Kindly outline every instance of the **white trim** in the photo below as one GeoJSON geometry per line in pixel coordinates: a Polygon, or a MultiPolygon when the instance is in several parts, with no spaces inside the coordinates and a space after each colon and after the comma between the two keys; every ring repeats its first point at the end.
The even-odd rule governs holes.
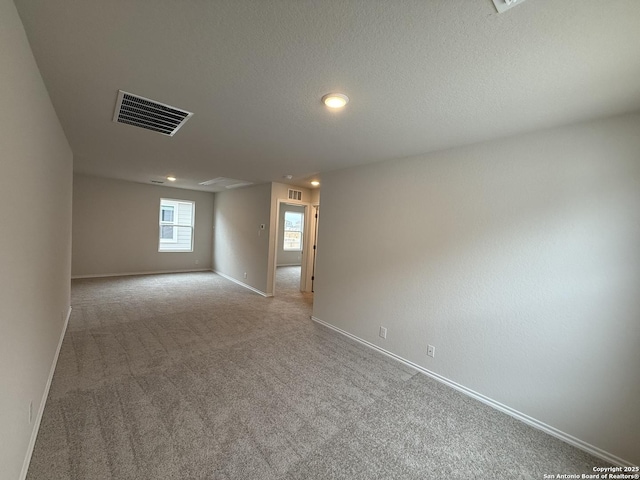
{"type": "Polygon", "coordinates": [[[250,290],[264,297],[273,297],[273,294],[268,294],[257,289],[234,278],[230,276],[213,269],[209,270],[224,278],[230,281],[250,290]]]}
{"type": "Polygon", "coordinates": [[[163,274],[180,273],[200,272],[207,271],[211,271],[211,268],[201,268],[197,269],[186,269],[170,270],[156,271],[134,272],[113,273],[107,274],[100,274],[78,275],[72,276],[71,279],[99,278],[110,277],[130,276],[163,274]]]}
{"type": "Polygon", "coordinates": [[[316,317],[310,316],[312,320],[358,342],[417,370],[421,373],[426,375],[450,387],[508,415],[567,443],[615,465],[625,467],[636,466],[632,463],[570,435],[527,415],[468,388],[384,349],[359,337],[332,325],[316,317]]]}
{"type": "Polygon", "coordinates": [[[28,447],[19,479],[21,480],[25,480],[27,475],[31,459],[39,431],[40,426],[49,392],[57,364],[58,359],[66,332],[71,313],[72,307],[69,306],[67,314],[60,336],[56,351],[52,363],[49,374],[37,414],[35,420],[34,425],[28,447]]]}
{"type": "Polygon", "coordinates": [[[276,267],[280,267],[295,266],[302,266],[300,262],[296,263],[291,263],[281,264],[277,264],[276,267]]]}

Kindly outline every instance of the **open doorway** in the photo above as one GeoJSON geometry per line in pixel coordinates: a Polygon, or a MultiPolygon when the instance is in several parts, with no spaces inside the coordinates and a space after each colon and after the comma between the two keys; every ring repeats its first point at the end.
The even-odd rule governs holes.
{"type": "Polygon", "coordinates": [[[318,206],[307,203],[278,200],[277,207],[277,213],[276,234],[274,240],[273,273],[273,295],[278,296],[303,292],[311,297],[313,286],[313,275],[315,264],[315,246],[318,206]]]}
{"type": "Polygon", "coordinates": [[[275,281],[274,288],[280,295],[299,292],[303,289],[301,279],[303,267],[304,253],[307,241],[305,234],[306,205],[287,203],[280,203],[278,219],[278,231],[276,257],[275,281]]]}

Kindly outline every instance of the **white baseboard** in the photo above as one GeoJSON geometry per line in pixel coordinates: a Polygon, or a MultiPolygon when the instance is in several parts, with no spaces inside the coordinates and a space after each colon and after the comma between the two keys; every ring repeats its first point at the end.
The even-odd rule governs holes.
{"type": "Polygon", "coordinates": [[[40,404],[35,420],[34,425],[20,476],[20,480],[25,480],[28,472],[28,470],[35,445],[39,430],[48,395],[57,364],[58,359],[66,332],[70,317],[72,308],[69,306],[67,314],[60,336],[56,351],[53,360],[40,404]]]}
{"type": "Polygon", "coordinates": [[[230,276],[213,269],[211,271],[230,281],[250,290],[264,297],[273,297],[273,294],[268,294],[257,289],[234,278],[230,276]]]}
{"type": "Polygon", "coordinates": [[[426,375],[452,388],[529,425],[608,462],[621,467],[634,467],[634,464],[557,429],[525,414],[494,400],[414,363],[363,339],[330,324],[316,317],[310,316],[312,320],[364,345],[409,366],[426,375]]]}
{"type": "Polygon", "coordinates": [[[168,270],[156,271],[134,272],[115,273],[105,274],[100,274],[78,275],[72,276],[71,279],[101,278],[110,277],[130,276],[149,275],[163,274],[180,273],[200,272],[205,271],[211,271],[211,268],[200,268],[198,269],[190,269],[168,270]]]}

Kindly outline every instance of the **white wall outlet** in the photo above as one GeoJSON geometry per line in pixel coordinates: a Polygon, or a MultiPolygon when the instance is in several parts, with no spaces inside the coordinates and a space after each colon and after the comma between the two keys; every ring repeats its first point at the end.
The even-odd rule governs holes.
{"type": "Polygon", "coordinates": [[[428,345],[427,350],[427,355],[434,358],[435,356],[435,347],[431,345],[428,345]]]}
{"type": "Polygon", "coordinates": [[[33,420],[33,401],[30,401],[29,404],[28,414],[28,418],[29,424],[31,424],[33,420]]]}
{"type": "Polygon", "coordinates": [[[245,271],[243,275],[244,279],[247,279],[247,274],[245,271]]]}
{"type": "Polygon", "coordinates": [[[196,266],[197,265],[199,264],[199,260],[197,258],[195,261],[196,266]]]}
{"type": "Polygon", "coordinates": [[[379,332],[379,336],[384,339],[386,339],[387,333],[387,328],[381,326],[379,332]]]}

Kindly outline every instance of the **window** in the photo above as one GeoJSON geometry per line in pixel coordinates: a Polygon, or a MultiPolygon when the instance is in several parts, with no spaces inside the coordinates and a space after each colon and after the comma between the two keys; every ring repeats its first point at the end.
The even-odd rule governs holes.
{"type": "Polygon", "coordinates": [[[303,213],[298,212],[286,211],[284,218],[284,239],[283,250],[288,251],[302,251],[302,241],[303,223],[304,217],[303,213]]]}
{"type": "Polygon", "coordinates": [[[177,243],[177,229],[174,228],[175,206],[166,204],[162,205],[161,203],[160,234],[160,241],[165,243],[170,241],[173,243],[177,243]]]}
{"type": "Polygon", "coordinates": [[[193,252],[193,239],[195,212],[195,203],[190,201],[183,200],[163,199],[160,202],[159,227],[159,252],[193,252]]]}

